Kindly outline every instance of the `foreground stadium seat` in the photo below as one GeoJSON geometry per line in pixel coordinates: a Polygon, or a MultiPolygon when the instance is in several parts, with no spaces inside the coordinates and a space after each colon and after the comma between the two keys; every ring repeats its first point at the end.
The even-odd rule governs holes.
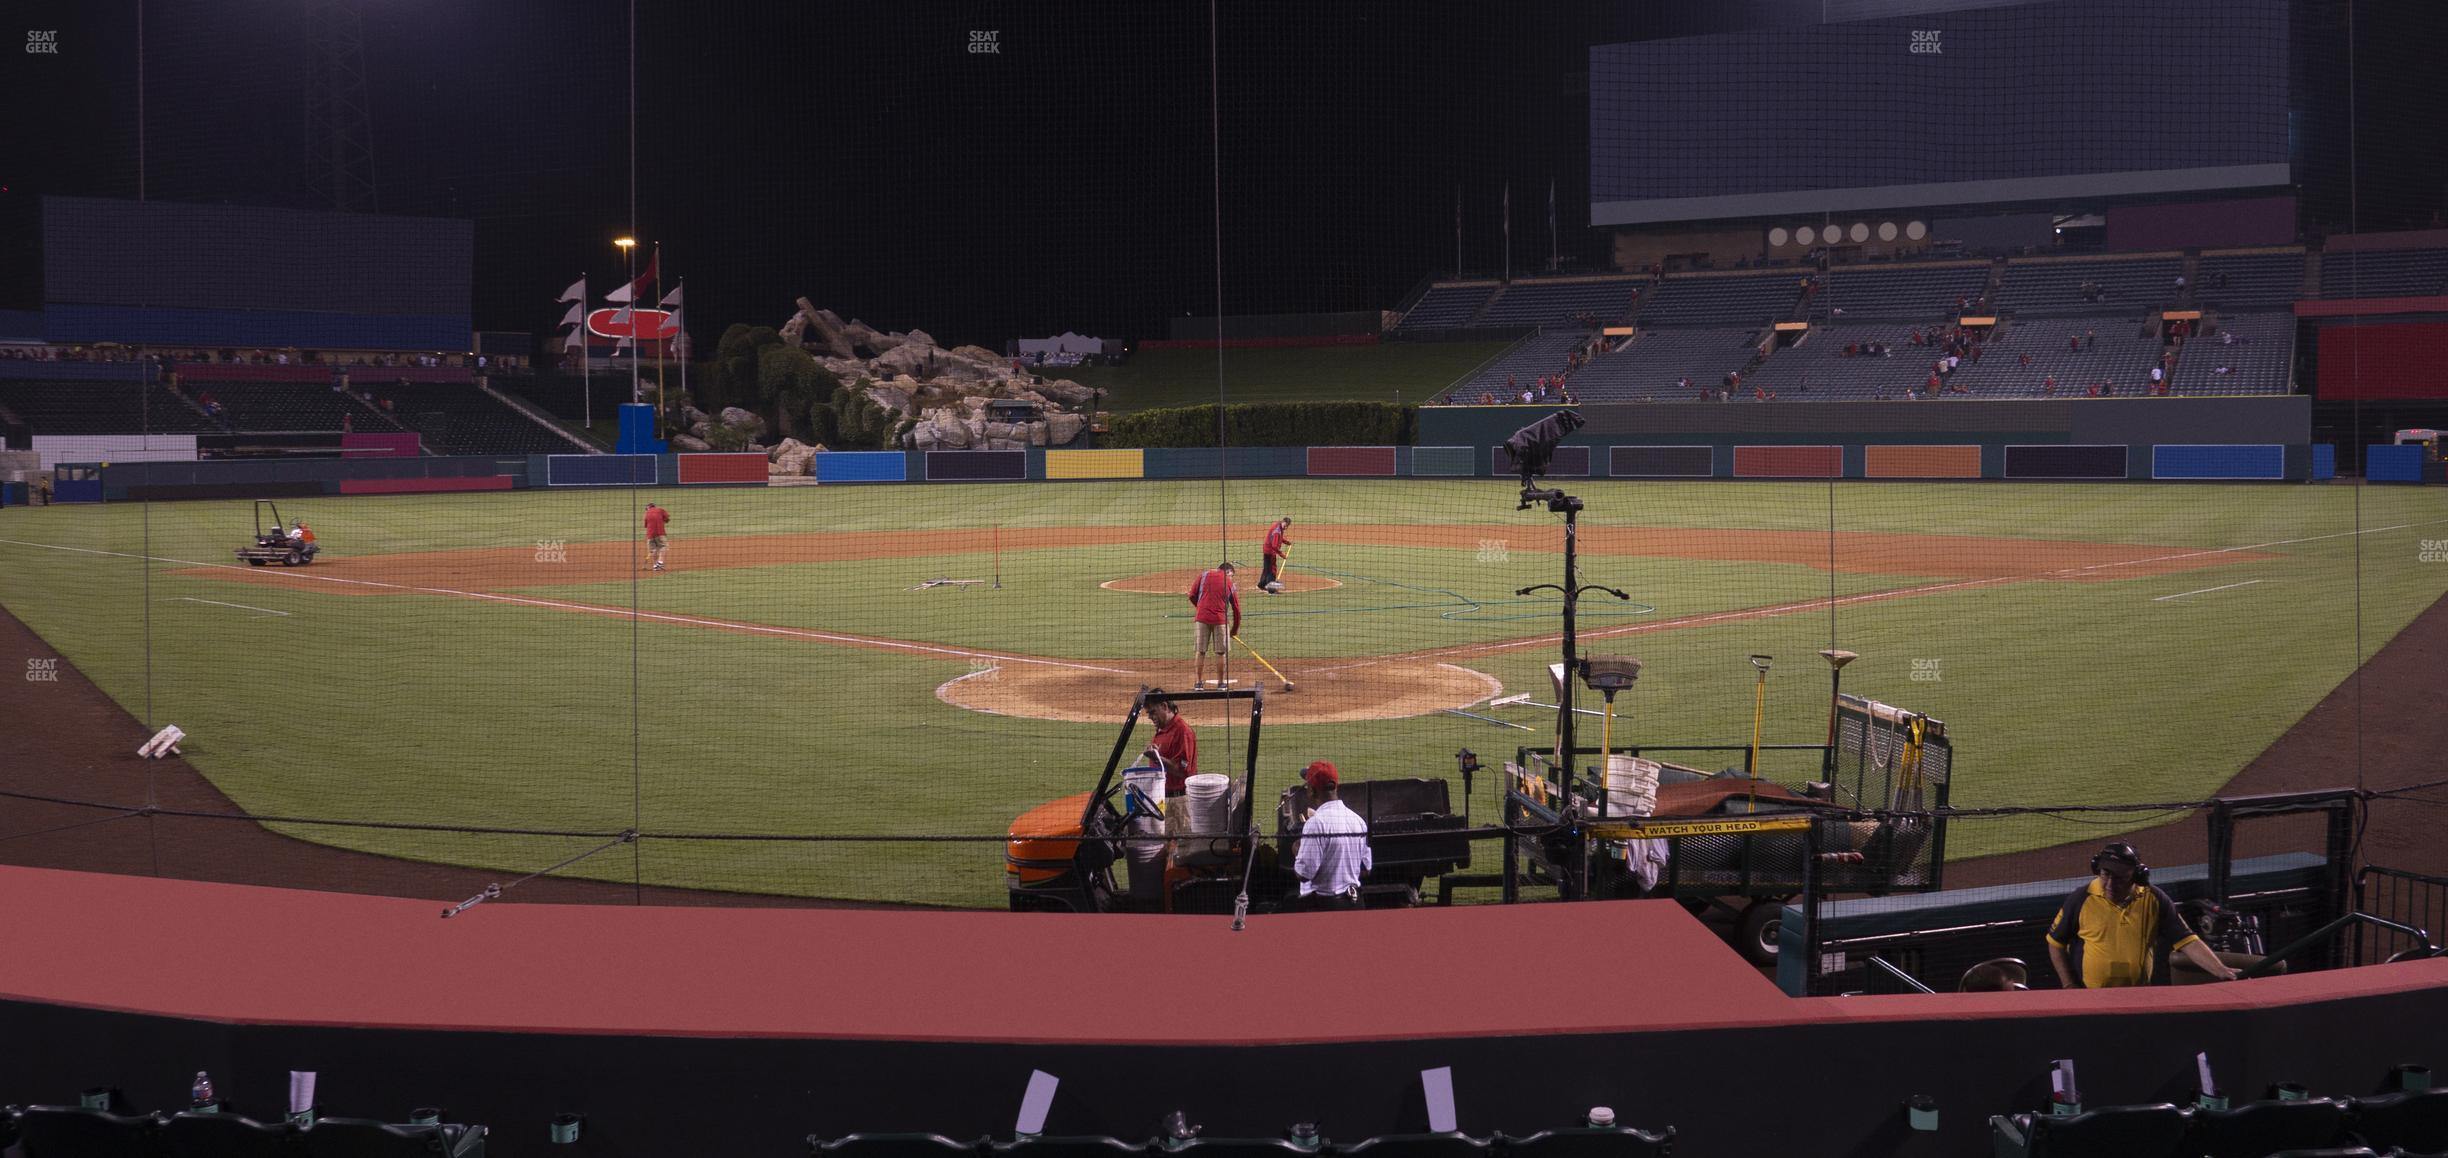
{"type": "Polygon", "coordinates": [[[1012,1158],[1109,1158],[1113,1156],[1145,1154],[1149,1152],[1149,1144],[1142,1142],[1127,1142],[1111,1136],[1042,1137],[995,1143],[990,1150],[994,1155],[1012,1158]]]}
{"type": "Polygon", "coordinates": [[[61,1106],[28,1106],[18,1116],[20,1143],[25,1158],[151,1158],[160,1153],[161,1119],[156,1115],[124,1116],[100,1110],[61,1106]]]}
{"type": "Polygon", "coordinates": [[[320,1158],[423,1158],[430,1155],[445,1158],[482,1153],[486,1128],[459,1124],[402,1125],[370,1119],[336,1117],[319,1119],[301,1133],[306,1154],[320,1158]]]}
{"type": "Polygon", "coordinates": [[[2275,1150],[2297,1149],[2314,1150],[2346,1144],[2346,1102],[2335,1099],[2312,1099],[2292,1101],[2259,1101],[2224,1110],[2195,1110],[2195,1136],[2186,1150],[2212,1158],[2261,1158],[2275,1150]]]}
{"type": "Polygon", "coordinates": [[[2069,1116],[2031,1115],[1991,1118],[1997,1154],[2033,1158],[2173,1158],[2183,1152],[2180,1145],[2191,1127],[2187,1112],[2169,1103],[2100,1108],[2069,1116]]]}
{"type": "Polygon", "coordinates": [[[1359,1158],[1364,1155],[1380,1158],[1446,1158],[1477,1158],[1489,1152],[1488,1142],[1457,1132],[1374,1136],[1350,1145],[1337,1144],[1329,1148],[1332,1152],[1359,1158]]]}
{"type": "Polygon", "coordinates": [[[294,1154],[298,1128],[287,1123],[263,1123],[234,1114],[183,1112],[171,1116],[161,1134],[163,1152],[174,1158],[277,1158],[294,1154]]]}
{"type": "Polygon", "coordinates": [[[2354,1099],[2349,1106],[2349,1128],[2362,1142],[2378,1151],[2393,1148],[2425,1152],[2448,1151],[2448,1087],[2354,1099]]]}
{"type": "Polygon", "coordinates": [[[829,1140],[811,1135],[808,1140],[811,1155],[840,1155],[849,1158],[943,1158],[947,1155],[988,1153],[988,1139],[980,1138],[964,1142],[933,1133],[853,1133],[829,1140]]]}
{"type": "Polygon", "coordinates": [[[1508,1155],[1518,1155],[1522,1158],[1619,1158],[1670,1154],[1675,1133],[1671,1126],[1657,1133],[1628,1127],[1583,1127],[1538,1132],[1520,1139],[1500,1135],[1499,1148],[1508,1155]]]}

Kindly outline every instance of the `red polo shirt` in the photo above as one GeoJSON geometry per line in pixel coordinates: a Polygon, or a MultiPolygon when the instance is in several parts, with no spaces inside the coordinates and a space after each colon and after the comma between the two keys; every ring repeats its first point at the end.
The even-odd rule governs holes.
{"type": "Polygon", "coordinates": [[[1282,558],[1286,544],[1286,528],[1279,522],[1271,527],[1265,538],[1263,553],[1267,558],[1282,558]]]}
{"type": "Polygon", "coordinates": [[[1169,723],[1156,729],[1152,744],[1167,767],[1165,790],[1167,796],[1182,795],[1186,790],[1184,782],[1188,776],[1196,774],[1196,743],[1195,734],[1182,716],[1176,714],[1169,723]]]}

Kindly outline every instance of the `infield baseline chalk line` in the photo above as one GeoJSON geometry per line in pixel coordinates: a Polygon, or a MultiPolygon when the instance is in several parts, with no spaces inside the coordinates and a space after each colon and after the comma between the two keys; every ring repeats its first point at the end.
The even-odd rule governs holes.
{"type": "MultiPolygon", "coordinates": [[[[830,633],[519,596],[428,587],[283,571],[265,572],[265,578],[308,580],[573,611],[616,617],[636,617],[653,621],[927,653],[967,659],[989,659],[1001,662],[1027,663],[1120,675],[1131,674],[1121,669],[1036,657],[984,652],[878,638],[830,633]]],[[[4,539],[0,543],[70,552],[164,562],[201,568],[243,570],[234,565],[4,539]]]]}
{"type": "Polygon", "coordinates": [[[254,611],[270,615],[287,617],[293,613],[270,609],[191,597],[174,597],[181,601],[254,611]]]}
{"type": "MultiPolygon", "coordinates": [[[[2100,570],[2247,551],[2448,523],[2448,518],[2337,533],[2054,569],[2025,575],[1948,582],[1758,608],[1743,609],[1581,632],[1584,638],[1598,639],[1734,620],[1769,618],[1810,610],[2100,570]]],[[[1121,669],[1036,657],[981,652],[879,638],[844,635],[533,598],[297,573],[285,569],[266,573],[268,578],[305,579],[616,616],[631,616],[665,622],[968,658],[1044,665],[1122,675],[1131,674],[1121,669]]],[[[1526,648],[1561,640],[1559,636],[1458,646],[1309,670],[1319,673],[1356,669],[1390,661],[1455,657],[1526,648]]],[[[234,564],[211,563],[0,538],[0,544],[172,563],[192,567],[239,570],[234,564]]]]}
{"type": "Polygon", "coordinates": [[[2193,595],[2204,594],[2233,589],[2256,584],[2264,581],[2256,579],[2221,586],[2156,597],[2152,601],[2166,601],[2180,599],[2193,595]]]}

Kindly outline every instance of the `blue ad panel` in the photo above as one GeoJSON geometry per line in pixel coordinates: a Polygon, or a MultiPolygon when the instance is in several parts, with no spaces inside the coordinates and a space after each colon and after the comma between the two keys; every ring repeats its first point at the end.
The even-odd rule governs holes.
{"type": "Polygon", "coordinates": [[[2185,479],[2274,480],[2284,478],[2284,447],[2280,445],[2193,444],[2189,445],[2157,445],[2152,448],[2152,477],[2156,479],[2185,479]]]}
{"type": "Polygon", "coordinates": [[[626,486],[657,485],[660,479],[660,461],[655,455],[547,455],[547,486],[626,486]]]}
{"type": "Polygon", "coordinates": [[[2364,478],[2370,482],[2397,482],[2418,483],[2423,481],[2424,449],[2418,445],[2370,445],[2365,451],[2364,478]]]}
{"type": "Polygon", "coordinates": [[[897,451],[857,452],[826,451],[814,455],[815,477],[821,482],[844,483],[867,482],[901,482],[906,480],[906,455],[897,451]]]}
{"type": "Polygon", "coordinates": [[[2322,443],[2311,446],[2311,478],[2317,481],[2333,480],[2336,476],[2335,444],[2322,443]]]}

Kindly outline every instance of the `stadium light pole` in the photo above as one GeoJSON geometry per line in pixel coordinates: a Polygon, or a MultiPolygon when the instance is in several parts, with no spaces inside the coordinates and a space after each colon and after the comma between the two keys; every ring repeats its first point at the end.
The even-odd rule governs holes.
{"type": "Polygon", "coordinates": [[[638,368],[639,354],[634,334],[635,328],[635,296],[633,288],[635,279],[634,260],[634,249],[637,243],[635,237],[624,235],[614,238],[613,243],[623,255],[625,275],[624,289],[630,291],[631,333],[627,337],[631,356],[632,370],[632,402],[640,401],[638,368]]]}

